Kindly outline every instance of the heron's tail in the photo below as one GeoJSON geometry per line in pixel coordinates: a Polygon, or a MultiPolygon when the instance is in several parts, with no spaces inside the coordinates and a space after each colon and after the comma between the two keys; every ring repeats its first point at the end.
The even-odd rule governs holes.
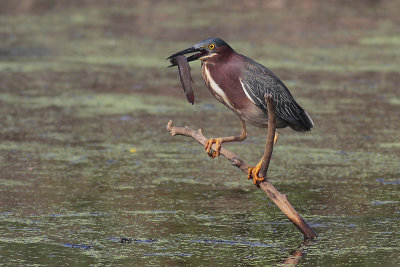
{"type": "Polygon", "coordinates": [[[311,127],[312,128],[314,127],[314,123],[311,117],[306,111],[302,109],[301,114],[300,121],[301,127],[301,131],[311,131],[311,127]]]}

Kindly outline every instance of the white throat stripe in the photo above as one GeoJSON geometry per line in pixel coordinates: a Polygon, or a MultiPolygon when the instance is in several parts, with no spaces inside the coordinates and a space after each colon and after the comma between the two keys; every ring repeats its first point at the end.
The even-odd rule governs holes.
{"type": "Polygon", "coordinates": [[[210,73],[207,67],[205,67],[205,75],[206,75],[208,80],[210,84],[210,86],[218,96],[222,98],[223,101],[230,106],[231,106],[231,104],[226,95],[216,82],[215,82],[210,74],[210,73]]]}

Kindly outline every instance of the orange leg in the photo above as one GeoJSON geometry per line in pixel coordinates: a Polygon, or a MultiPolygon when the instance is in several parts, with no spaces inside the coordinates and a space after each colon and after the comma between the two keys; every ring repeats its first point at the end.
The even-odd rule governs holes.
{"type": "Polygon", "coordinates": [[[274,141],[274,145],[277,143],[279,135],[278,132],[275,132],[274,141]]]}
{"type": "Polygon", "coordinates": [[[212,138],[208,139],[205,146],[205,149],[208,155],[213,158],[218,157],[220,154],[221,144],[225,142],[242,141],[247,138],[247,133],[245,123],[241,118],[241,132],[240,136],[232,136],[226,137],[212,138]],[[212,149],[212,146],[215,142],[215,149],[212,149]]]}

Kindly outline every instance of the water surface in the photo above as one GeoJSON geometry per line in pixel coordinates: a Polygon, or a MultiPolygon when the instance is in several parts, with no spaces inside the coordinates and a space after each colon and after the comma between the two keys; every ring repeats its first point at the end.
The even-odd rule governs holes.
{"type": "MultiPolygon", "coordinates": [[[[138,1],[135,5],[92,1],[20,1],[3,1],[0,7],[0,262],[9,266],[48,265],[104,265],[143,266],[188,265],[200,266],[275,265],[283,262],[299,249],[304,252],[299,266],[395,266],[400,264],[400,211],[399,207],[400,161],[400,96],[398,86],[400,79],[400,35],[399,5],[390,1],[356,1],[344,4],[340,0],[322,4],[318,1],[303,1],[297,4],[283,1],[222,3],[214,1],[180,3],[138,1]],[[310,134],[298,134],[289,129],[281,130],[269,171],[271,181],[287,198],[319,235],[318,241],[302,246],[302,236],[266,196],[223,158],[211,160],[194,140],[183,137],[171,137],[165,129],[167,122],[199,128],[209,137],[239,133],[240,123],[231,112],[212,98],[201,80],[199,63],[191,64],[195,85],[196,103],[193,107],[186,101],[175,69],[167,69],[166,57],[209,36],[220,36],[230,43],[234,49],[255,59],[269,67],[283,79],[297,100],[312,116],[316,126],[310,134]]],[[[257,163],[264,150],[265,131],[250,126],[247,141],[227,146],[252,164],[257,163]]]]}

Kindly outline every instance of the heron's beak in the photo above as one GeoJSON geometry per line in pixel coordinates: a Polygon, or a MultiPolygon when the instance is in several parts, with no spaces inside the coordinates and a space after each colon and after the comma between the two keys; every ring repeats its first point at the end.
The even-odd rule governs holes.
{"type": "MultiPolygon", "coordinates": [[[[183,50],[172,55],[167,58],[167,59],[171,59],[177,56],[184,55],[189,53],[193,53],[198,52],[198,53],[192,55],[186,58],[188,62],[193,61],[198,59],[202,56],[208,53],[207,52],[207,51],[201,48],[190,47],[190,48],[183,50]]],[[[177,65],[173,63],[172,64],[170,67],[175,66],[177,65]]]]}

